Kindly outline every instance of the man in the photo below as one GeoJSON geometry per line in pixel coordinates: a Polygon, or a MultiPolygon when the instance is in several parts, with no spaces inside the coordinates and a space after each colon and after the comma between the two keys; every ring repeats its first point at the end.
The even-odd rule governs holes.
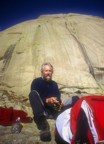
{"type": "Polygon", "coordinates": [[[43,141],[51,141],[51,138],[50,127],[47,121],[47,118],[49,118],[51,114],[55,119],[56,115],[57,117],[58,111],[61,107],[61,103],[60,94],[57,83],[56,82],[52,80],[53,68],[53,66],[49,63],[43,63],[41,67],[41,77],[37,78],[32,81],[31,87],[31,91],[29,95],[29,98],[32,109],[33,110],[34,120],[37,126],[37,127],[40,131],[40,139],[43,141]]]}

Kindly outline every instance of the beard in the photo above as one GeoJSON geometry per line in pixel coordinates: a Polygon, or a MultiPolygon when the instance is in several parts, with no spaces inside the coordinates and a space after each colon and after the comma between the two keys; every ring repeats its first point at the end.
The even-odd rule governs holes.
{"type": "Polygon", "coordinates": [[[44,79],[48,82],[52,80],[52,77],[48,75],[48,77],[47,75],[44,79]]]}

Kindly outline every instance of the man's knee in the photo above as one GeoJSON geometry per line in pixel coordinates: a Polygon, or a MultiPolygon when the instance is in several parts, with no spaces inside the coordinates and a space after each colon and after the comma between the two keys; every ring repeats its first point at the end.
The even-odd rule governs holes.
{"type": "Polygon", "coordinates": [[[35,104],[37,104],[37,106],[44,106],[44,104],[39,94],[36,90],[34,90],[30,92],[29,97],[30,103],[35,104]]]}
{"type": "Polygon", "coordinates": [[[29,94],[29,98],[30,100],[35,98],[39,96],[38,92],[36,90],[32,90],[29,94]]]}

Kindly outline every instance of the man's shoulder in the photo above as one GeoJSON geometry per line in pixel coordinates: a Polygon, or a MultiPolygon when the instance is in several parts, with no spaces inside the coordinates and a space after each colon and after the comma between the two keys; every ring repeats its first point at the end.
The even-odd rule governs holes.
{"type": "Polygon", "coordinates": [[[57,82],[53,80],[52,79],[52,83],[56,85],[57,85],[57,82]]]}
{"type": "Polygon", "coordinates": [[[42,81],[42,77],[38,77],[34,79],[33,82],[38,82],[42,81]]]}

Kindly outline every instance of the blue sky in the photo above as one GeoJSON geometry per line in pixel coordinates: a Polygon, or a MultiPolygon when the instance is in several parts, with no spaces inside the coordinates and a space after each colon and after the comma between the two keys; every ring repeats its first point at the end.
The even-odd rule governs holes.
{"type": "Polygon", "coordinates": [[[46,14],[71,13],[77,13],[91,15],[102,17],[104,18],[104,0],[1,0],[0,3],[0,30],[3,30],[16,24],[24,21],[34,19],[40,16],[41,15],[46,14]]]}

